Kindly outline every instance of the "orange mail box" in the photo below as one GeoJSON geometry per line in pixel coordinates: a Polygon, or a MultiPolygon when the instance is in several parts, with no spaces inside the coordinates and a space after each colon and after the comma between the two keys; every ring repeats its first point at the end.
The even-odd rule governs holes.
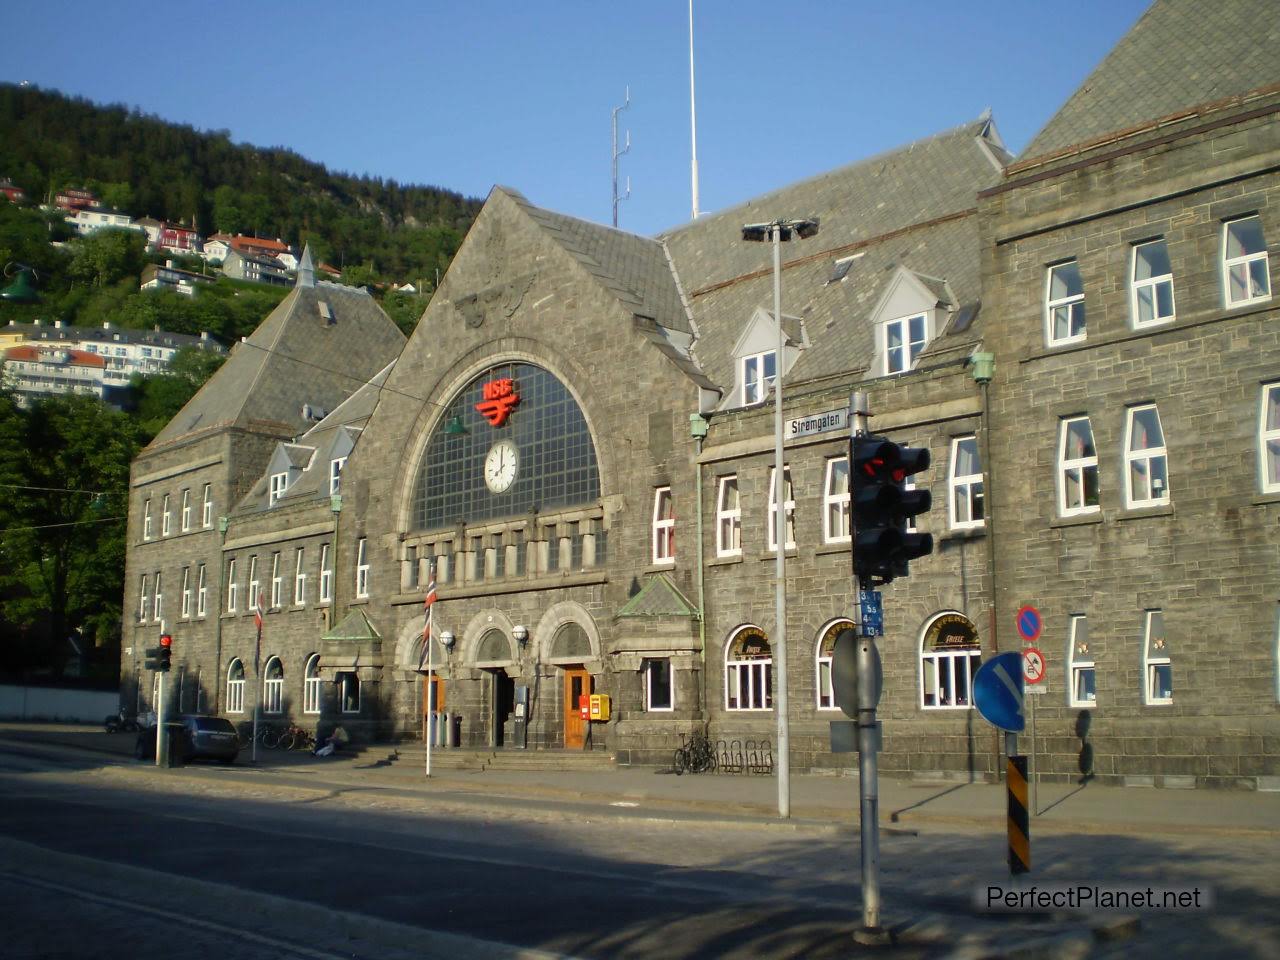
{"type": "Polygon", "coordinates": [[[590,702],[591,696],[584,694],[579,696],[578,704],[581,720],[590,720],[590,702]]]}
{"type": "Polygon", "coordinates": [[[608,721],[610,718],[610,699],[609,695],[601,694],[593,694],[589,696],[590,714],[589,719],[593,721],[608,721]]]}

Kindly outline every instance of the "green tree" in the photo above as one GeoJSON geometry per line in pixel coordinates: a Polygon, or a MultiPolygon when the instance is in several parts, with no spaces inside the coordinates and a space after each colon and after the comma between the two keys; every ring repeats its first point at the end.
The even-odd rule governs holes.
{"type": "Polygon", "coordinates": [[[137,277],[145,264],[145,235],[138,231],[123,229],[104,229],[95,231],[75,242],[73,255],[68,271],[73,278],[101,287],[115,284],[127,277],[137,277]]]}
{"type": "Polygon", "coordinates": [[[134,193],[132,187],[127,183],[105,183],[99,185],[98,192],[103,202],[108,206],[124,212],[132,212],[134,208],[134,193]]]}
{"type": "Polygon", "coordinates": [[[179,350],[171,360],[167,374],[146,377],[136,375],[130,379],[135,398],[137,423],[144,443],[149,441],[173,418],[225,361],[225,356],[193,347],[179,350]]]}
{"type": "Polygon", "coordinates": [[[221,185],[214,190],[213,209],[213,220],[216,231],[221,233],[234,234],[241,232],[244,225],[244,219],[239,204],[236,190],[228,185],[221,185]]]}

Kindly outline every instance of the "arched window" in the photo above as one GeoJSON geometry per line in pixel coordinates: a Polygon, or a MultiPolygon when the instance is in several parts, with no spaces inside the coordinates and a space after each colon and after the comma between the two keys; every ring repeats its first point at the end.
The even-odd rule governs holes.
{"type": "Polygon", "coordinates": [[[836,637],[841,631],[852,627],[854,623],[846,618],[840,618],[832,621],[818,633],[819,640],[815,646],[816,662],[816,704],[819,709],[833,709],[837,707],[833,694],[831,671],[832,660],[836,637]]]}
{"type": "Polygon", "coordinates": [[[512,663],[514,659],[509,638],[502,631],[495,629],[490,629],[482,636],[477,648],[475,660],[477,664],[487,664],[496,665],[512,663]]]}
{"type": "Polygon", "coordinates": [[[244,713],[244,699],[245,671],[241,659],[235,658],[229,664],[227,675],[226,702],[226,713],[244,713]]]}
{"type": "Polygon", "coordinates": [[[592,655],[590,638],[583,627],[574,621],[563,624],[557,629],[552,641],[550,658],[554,661],[563,661],[567,660],[580,661],[590,659],[592,655]]]}
{"type": "Polygon", "coordinates": [[[975,627],[967,617],[957,612],[946,612],[935,615],[926,625],[921,640],[921,706],[926,709],[967,708],[971,706],[972,678],[981,664],[981,648],[975,627]]]}
{"type": "Polygon", "coordinates": [[[725,666],[725,710],[732,711],[767,710],[772,708],[772,660],[771,647],[766,634],[758,627],[750,625],[739,628],[726,645],[725,666]]]}
{"type": "Polygon", "coordinates": [[[304,689],[303,712],[307,714],[319,714],[321,710],[322,679],[320,673],[320,654],[312,654],[306,661],[304,673],[304,689]]]}
{"type": "Polygon", "coordinates": [[[284,673],[282,663],[278,657],[271,657],[268,661],[264,672],[263,691],[263,712],[271,714],[280,714],[283,709],[283,687],[284,673]]]}

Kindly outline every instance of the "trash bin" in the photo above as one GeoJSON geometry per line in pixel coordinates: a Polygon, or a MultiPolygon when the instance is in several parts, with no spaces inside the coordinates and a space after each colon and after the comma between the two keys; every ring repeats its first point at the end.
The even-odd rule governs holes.
{"type": "Polygon", "coordinates": [[[450,722],[450,713],[442,711],[437,714],[438,719],[436,737],[434,745],[438,747],[444,747],[447,742],[447,734],[450,722]]]}
{"type": "Polygon", "coordinates": [[[185,743],[184,726],[179,722],[166,722],[164,726],[167,743],[167,767],[174,768],[182,766],[184,762],[185,743]]]}
{"type": "Polygon", "coordinates": [[[452,715],[450,724],[448,726],[448,741],[447,745],[452,748],[458,748],[461,742],[462,718],[461,713],[452,715]]]}

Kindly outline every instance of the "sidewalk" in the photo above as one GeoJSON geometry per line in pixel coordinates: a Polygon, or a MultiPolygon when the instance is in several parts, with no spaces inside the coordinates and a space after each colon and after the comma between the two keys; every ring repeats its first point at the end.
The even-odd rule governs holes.
{"type": "MultiPolygon", "coordinates": [[[[602,805],[613,815],[778,825],[778,783],[775,777],[709,774],[677,776],[653,767],[622,767],[600,771],[550,770],[463,770],[435,767],[428,781],[420,754],[398,754],[394,745],[372,745],[319,760],[306,753],[259,750],[257,764],[251,764],[247,750],[224,776],[273,777],[283,785],[371,785],[395,793],[461,792],[480,802],[525,797],[548,803],[602,805]]],[[[1040,784],[1033,813],[1035,830],[1046,833],[1203,834],[1280,838],[1280,793],[1164,789],[1065,784],[1040,784]]],[[[881,777],[879,785],[880,818],[883,829],[954,831],[963,827],[1004,831],[1006,792],[1001,784],[912,782],[881,777]]],[[[857,777],[792,774],[790,812],[794,823],[850,829],[857,824],[859,800],[857,777]]],[[[48,744],[131,759],[135,734],[110,735],[92,726],[0,722],[0,740],[48,744]]]]}

